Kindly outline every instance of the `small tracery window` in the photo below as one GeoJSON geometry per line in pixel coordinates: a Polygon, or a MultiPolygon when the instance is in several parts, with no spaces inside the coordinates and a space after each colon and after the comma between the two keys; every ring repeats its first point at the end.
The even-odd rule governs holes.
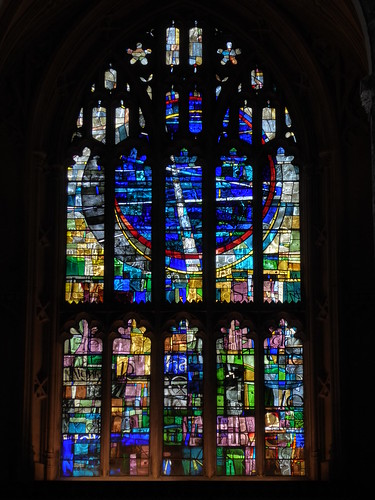
{"type": "Polygon", "coordinates": [[[304,449],[303,345],[298,331],[284,318],[269,333],[264,325],[281,317],[298,316],[303,301],[301,267],[300,173],[297,139],[289,106],[270,67],[243,40],[201,22],[172,19],[163,26],[149,28],[121,45],[87,85],[87,97],[78,111],[67,168],[65,300],[63,312],[77,320],[63,340],[63,371],[61,473],[63,477],[101,476],[118,478],[211,477],[304,476],[308,463],[304,449]]]}
{"type": "Polygon", "coordinates": [[[180,29],[174,26],[174,22],[172,25],[166,29],[166,35],[165,56],[165,60],[166,64],[170,66],[172,70],[174,65],[179,65],[180,61],[180,29]]]}

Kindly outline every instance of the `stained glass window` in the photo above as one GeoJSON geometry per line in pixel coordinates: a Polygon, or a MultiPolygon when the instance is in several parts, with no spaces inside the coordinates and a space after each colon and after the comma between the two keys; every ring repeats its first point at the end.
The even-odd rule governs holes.
{"type": "Polygon", "coordinates": [[[142,43],[138,42],[135,49],[128,48],[127,53],[131,56],[130,63],[130,64],[134,64],[138,62],[142,65],[146,65],[148,64],[148,60],[147,56],[153,51],[150,49],[144,49],[142,43]]]}
{"type": "Polygon", "coordinates": [[[136,149],[132,149],[129,155],[124,155],[119,158],[115,171],[115,214],[114,251],[115,255],[114,264],[114,288],[116,297],[122,301],[133,302],[146,302],[151,300],[151,226],[152,192],[152,172],[145,155],[139,155],[136,149]]]}
{"type": "MultiPolygon", "coordinates": [[[[254,266],[254,246],[260,249],[260,237],[253,233],[253,226],[263,224],[263,300],[275,302],[297,302],[301,299],[299,200],[299,173],[287,150],[276,143],[272,155],[249,162],[249,154],[230,145],[239,138],[257,151],[258,145],[265,145],[279,137],[296,139],[291,127],[291,117],[287,107],[264,99],[259,91],[266,92],[264,71],[255,66],[237,84],[238,94],[246,96],[238,110],[237,127],[233,122],[235,114],[231,95],[226,94],[226,102],[221,103],[222,93],[215,93],[215,101],[226,110],[222,115],[222,128],[217,137],[218,143],[226,142],[228,153],[219,155],[220,162],[216,169],[216,300],[223,302],[248,302],[260,299],[260,287],[254,289],[254,283],[260,280],[260,266],[254,266]],[[284,114],[284,128],[276,129],[276,113],[284,114]],[[262,182],[262,207],[253,201],[254,191],[259,193],[262,182]],[[253,175],[263,170],[254,185],[253,175]]],[[[186,146],[175,150],[165,175],[165,297],[168,302],[191,302],[203,300],[203,178],[201,162],[186,146]]],[[[127,302],[147,302],[151,300],[151,232],[152,182],[150,161],[137,145],[115,162],[114,189],[115,193],[114,256],[113,272],[106,266],[108,274],[113,274],[113,295],[127,302]]],[[[75,162],[68,170],[68,209],[66,299],[71,302],[102,302],[105,278],[104,273],[105,202],[105,170],[98,154],[88,152],[75,157],[75,162]]],[[[143,111],[140,106],[137,127],[133,109],[122,99],[116,97],[118,73],[110,64],[104,75],[105,87],[113,92],[115,101],[114,127],[107,123],[107,107],[100,98],[92,109],[91,135],[97,141],[105,145],[108,130],[114,130],[114,144],[139,138],[150,142],[149,128],[143,111]]],[[[170,143],[188,131],[197,139],[203,130],[203,94],[195,85],[183,101],[173,83],[165,96],[165,125],[170,143]]],[[[168,65],[180,65],[180,30],[173,23],[166,30],[165,58],[168,65]]],[[[202,29],[196,26],[188,31],[188,56],[184,64],[201,66],[203,46],[202,29]]],[[[217,41],[220,66],[237,65],[242,51],[225,39],[217,41]]],[[[138,62],[146,69],[155,51],[138,41],[135,49],[129,49],[131,66],[138,62]]],[[[140,80],[148,85],[141,88],[150,97],[153,93],[153,75],[146,71],[140,80]]],[[[82,107],[77,122],[76,139],[82,138],[86,113],[82,107]]],[[[229,66],[223,75],[218,68],[215,80],[225,84],[230,79],[229,66]]],[[[206,160],[208,172],[213,172],[212,157],[206,160]]],[[[130,101],[135,102],[130,86],[125,84],[130,101]]],[[[174,75],[173,80],[180,85],[185,79],[174,75]]],[[[94,83],[91,92],[101,94],[94,83]]]]}
{"type": "Polygon", "coordinates": [[[129,108],[125,107],[124,103],[125,102],[121,101],[121,105],[115,108],[115,145],[125,140],[129,135],[129,108]]]}
{"type": "Polygon", "coordinates": [[[276,134],[276,109],[270,105],[269,101],[267,106],[263,108],[262,113],[262,142],[265,143],[275,138],[276,134]]]}
{"type": "Polygon", "coordinates": [[[200,91],[195,90],[189,94],[189,131],[193,133],[200,133],[202,130],[202,97],[200,91]]]}
{"type": "Polygon", "coordinates": [[[179,123],[179,93],[172,89],[166,93],[166,129],[168,133],[172,136],[178,131],[179,123]]]}
{"type": "Polygon", "coordinates": [[[201,65],[203,61],[202,52],[202,38],[203,32],[202,28],[196,27],[189,29],[189,64],[193,66],[196,71],[196,66],[201,65]]]}
{"type": "Polygon", "coordinates": [[[117,85],[117,72],[110,64],[110,66],[105,72],[105,77],[104,84],[105,88],[111,91],[115,89],[117,85]]]}
{"type": "Polygon", "coordinates": [[[285,136],[286,138],[293,137],[294,141],[296,141],[296,139],[294,133],[291,129],[292,125],[292,121],[288,110],[286,106],[285,109],[285,123],[288,128],[287,133],[286,131],[285,136]]]}
{"type": "Polygon", "coordinates": [[[293,156],[286,156],[283,148],[278,148],[276,158],[269,156],[267,164],[263,171],[263,184],[265,188],[263,192],[263,251],[264,301],[297,302],[301,300],[300,273],[300,224],[299,201],[299,168],[293,164],[293,156]]]}
{"type": "Polygon", "coordinates": [[[97,336],[97,327],[89,327],[87,320],[80,320],[78,328],[72,327],[70,331],[70,337],[64,343],[63,368],[63,388],[61,468],[62,476],[68,477],[91,476],[100,476],[100,436],[101,432],[102,360],[102,342],[97,336]]]}
{"type": "Polygon", "coordinates": [[[180,59],[179,61],[180,47],[180,30],[173,25],[171,27],[167,28],[166,33],[166,44],[165,49],[166,59],[166,64],[172,67],[175,65],[179,65],[180,59]]]}
{"type": "Polygon", "coordinates": [[[263,331],[283,305],[298,318],[303,302],[301,192],[298,145],[293,112],[277,84],[277,77],[243,40],[235,40],[226,31],[177,17],[176,24],[171,20],[162,28],[151,28],[131,40],[125,40],[88,85],[87,95],[79,105],[67,163],[66,260],[64,316],[75,317],[83,312],[105,321],[100,337],[94,323],[78,318],[78,324],[64,340],[64,356],[61,476],[163,477],[167,476],[252,477],[261,474],[295,476],[305,475],[303,412],[303,348],[296,330],[283,320],[264,342],[263,331]],[[246,311],[247,321],[236,320],[246,311]]]}
{"type": "Polygon", "coordinates": [[[203,367],[202,340],[197,335],[197,328],[190,327],[188,320],[181,320],[177,328],[172,326],[169,336],[164,340],[164,413],[163,436],[163,453],[162,474],[170,476],[197,476],[203,474],[203,367]]]}
{"type": "Polygon", "coordinates": [[[255,453],[255,370],[254,341],[249,338],[247,328],[240,328],[238,320],[233,320],[229,329],[222,329],[223,336],[216,341],[217,369],[217,474],[226,476],[241,475],[252,475],[256,474],[255,453]]]}
{"type": "Polygon", "coordinates": [[[263,88],[264,82],[264,78],[263,71],[258,68],[257,68],[251,71],[251,84],[253,88],[258,90],[263,88]]]}
{"type": "Polygon", "coordinates": [[[281,320],[278,327],[272,331],[271,336],[264,341],[264,381],[265,403],[265,469],[267,475],[305,476],[304,433],[304,401],[303,370],[303,345],[302,340],[298,338],[296,328],[289,326],[285,320],[281,320]]]}
{"type": "Polygon", "coordinates": [[[99,302],[103,301],[104,277],[104,196],[104,171],[98,156],[92,156],[90,149],[85,147],[81,156],[75,156],[73,164],[67,168],[68,185],[67,190],[67,231],[66,254],[67,259],[66,270],[66,290],[65,297],[68,302],[99,302]]]}
{"type": "Polygon", "coordinates": [[[221,163],[216,169],[216,215],[217,219],[216,240],[217,244],[216,253],[216,299],[225,302],[247,302],[253,300],[253,169],[245,156],[239,156],[233,147],[228,156],[220,157],[221,163]]]}
{"type": "Polygon", "coordinates": [[[228,41],[226,44],[225,48],[219,48],[217,49],[217,53],[221,55],[222,57],[220,61],[222,65],[226,65],[228,62],[234,65],[238,64],[237,56],[241,53],[241,49],[237,48],[233,48],[233,44],[232,41],[228,41]]]}
{"type": "Polygon", "coordinates": [[[149,474],[150,455],[149,451],[150,433],[150,385],[151,363],[151,340],[145,336],[145,327],[138,328],[135,319],[130,319],[126,328],[122,327],[118,329],[119,337],[113,340],[112,357],[112,378],[110,466],[110,475],[122,475],[143,476],[149,474]]]}
{"type": "Polygon", "coordinates": [[[171,162],[166,169],[165,200],[166,264],[166,300],[173,302],[200,301],[202,297],[202,169],[195,156],[189,157],[187,149],[183,149],[178,156],[171,158],[171,162]]]}
{"type": "Polygon", "coordinates": [[[248,106],[245,100],[244,106],[240,107],[239,112],[239,137],[243,140],[251,144],[252,142],[252,108],[248,106]]]}
{"type": "Polygon", "coordinates": [[[92,137],[98,141],[104,143],[106,142],[106,131],[107,111],[105,107],[101,105],[101,103],[99,100],[97,107],[93,107],[92,112],[92,137]]]}

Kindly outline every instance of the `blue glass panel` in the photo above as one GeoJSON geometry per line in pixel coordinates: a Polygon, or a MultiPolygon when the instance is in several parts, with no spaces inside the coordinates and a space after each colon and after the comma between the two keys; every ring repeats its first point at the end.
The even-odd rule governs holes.
{"type": "Polygon", "coordinates": [[[190,92],[189,97],[189,131],[192,133],[200,133],[202,130],[202,98],[200,92],[194,91],[195,92],[190,92]]]}
{"type": "Polygon", "coordinates": [[[173,327],[170,329],[171,335],[166,338],[164,344],[164,398],[163,451],[162,474],[174,476],[203,475],[203,371],[202,340],[196,337],[197,328],[191,328],[187,320],[182,320],[177,328],[173,327]]]}
{"type": "Polygon", "coordinates": [[[252,219],[253,201],[253,173],[252,166],[246,161],[246,157],[238,155],[236,149],[231,149],[229,156],[221,156],[221,165],[216,168],[216,288],[218,301],[249,301],[253,300],[252,276],[253,272],[253,223],[252,219]]]}
{"type": "Polygon", "coordinates": [[[90,329],[86,320],[81,320],[77,329],[71,327],[71,338],[64,341],[63,374],[62,423],[61,473],[65,477],[94,476],[100,475],[100,442],[101,420],[101,395],[102,341],[96,337],[96,328],[90,329]]]}
{"type": "Polygon", "coordinates": [[[168,133],[172,136],[178,131],[179,125],[179,94],[172,89],[171,91],[166,93],[166,129],[168,133]]]}
{"type": "Polygon", "coordinates": [[[146,162],[146,156],[138,154],[134,148],[128,156],[122,156],[115,170],[115,224],[114,251],[115,255],[114,270],[114,288],[116,296],[119,300],[131,302],[151,301],[151,224],[152,192],[152,174],[151,169],[146,162]]]}
{"type": "Polygon", "coordinates": [[[165,258],[166,270],[166,300],[173,302],[198,301],[202,299],[202,167],[196,164],[197,157],[189,157],[187,149],[182,149],[179,157],[173,156],[173,161],[166,169],[165,195],[166,199],[165,212],[165,222],[166,254],[165,258]]]}

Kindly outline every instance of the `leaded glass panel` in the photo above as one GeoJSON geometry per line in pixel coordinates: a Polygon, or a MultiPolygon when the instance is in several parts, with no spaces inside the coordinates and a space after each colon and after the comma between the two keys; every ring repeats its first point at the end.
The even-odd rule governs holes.
{"type": "Polygon", "coordinates": [[[176,65],[179,65],[180,61],[180,30],[173,25],[171,27],[167,28],[166,33],[165,58],[166,64],[172,67],[176,65]]]}
{"type": "Polygon", "coordinates": [[[101,426],[102,388],[102,341],[97,336],[97,327],[90,328],[87,320],[80,320],[77,330],[74,326],[70,330],[70,338],[64,341],[63,368],[62,424],[61,473],[63,477],[88,477],[100,475],[101,426]]]}
{"type": "Polygon", "coordinates": [[[227,156],[220,157],[221,163],[216,169],[216,277],[216,297],[219,302],[248,302],[253,300],[253,169],[245,156],[238,155],[236,150],[232,149],[227,156]]]}
{"type": "Polygon", "coordinates": [[[114,265],[114,289],[117,299],[126,302],[146,302],[151,300],[151,221],[152,199],[152,172],[145,155],[139,155],[136,149],[132,149],[129,155],[124,155],[119,159],[115,171],[115,217],[114,250],[115,254],[114,265]]]}
{"type": "Polygon", "coordinates": [[[166,93],[166,131],[172,136],[178,132],[179,126],[179,93],[172,89],[166,93]]]}
{"type": "Polygon", "coordinates": [[[271,336],[264,341],[264,376],[265,410],[265,467],[266,475],[279,476],[305,476],[304,415],[303,355],[303,341],[298,338],[296,329],[288,325],[285,320],[281,320],[278,327],[272,331],[271,336]]]}
{"type": "Polygon", "coordinates": [[[92,108],[92,137],[99,142],[106,143],[106,131],[107,115],[107,111],[106,107],[102,106],[100,100],[97,107],[92,108]]]}
{"type": "Polygon", "coordinates": [[[181,320],[177,328],[173,326],[170,330],[171,335],[166,338],[164,344],[164,398],[163,451],[162,474],[169,476],[198,476],[203,474],[203,369],[202,340],[197,335],[197,328],[190,327],[188,320],[181,320]]]}
{"type": "Polygon", "coordinates": [[[99,339],[97,329],[83,319],[64,343],[61,473],[63,477],[96,476],[130,477],[179,476],[249,477],[264,473],[269,476],[304,476],[303,347],[295,329],[282,320],[265,341],[261,331],[281,303],[295,313],[294,304],[302,300],[301,267],[300,176],[295,131],[286,102],[264,61],[260,70],[251,47],[236,42],[220,29],[202,28],[181,20],[160,31],[154,27],[144,34],[148,42],[122,43],[120,52],[101,68],[79,110],[67,168],[67,204],[65,306],[64,314],[86,311],[107,319],[106,330],[99,339]],[[218,315],[227,310],[229,318],[237,318],[246,310],[246,316],[258,326],[251,333],[239,320],[231,320],[224,329],[218,315]],[[205,387],[210,393],[203,402],[203,343],[200,333],[205,339],[205,387]],[[200,329],[191,326],[187,318],[199,318],[200,329]],[[208,409],[203,427],[203,404],[208,400],[208,409]],[[118,323],[118,317],[125,312],[129,321],[118,323]],[[177,313],[184,319],[169,327],[177,313]],[[203,430],[206,449],[203,462],[203,430]]]}
{"type": "Polygon", "coordinates": [[[202,45],[203,47],[202,40],[203,32],[202,28],[196,27],[189,29],[189,64],[194,67],[196,72],[196,67],[201,65],[203,61],[202,50],[202,45]]]}
{"type": "Polygon", "coordinates": [[[90,148],[84,148],[81,156],[75,156],[72,165],[67,168],[67,199],[66,272],[65,299],[69,302],[102,302],[104,287],[104,196],[105,182],[104,171],[99,157],[91,154],[90,148]]]}
{"type": "Polygon", "coordinates": [[[182,149],[179,156],[173,156],[170,163],[166,169],[165,194],[165,223],[166,245],[165,253],[166,279],[166,299],[171,302],[202,301],[202,167],[197,160],[197,156],[189,156],[188,150],[182,149]]]}
{"type": "Polygon", "coordinates": [[[126,328],[122,327],[118,329],[118,338],[114,339],[112,351],[111,429],[110,458],[110,475],[120,476],[124,475],[137,476],[145,476],[149,474],[150,467],[150,387],[151,365],[151,340],[145,336],[145,327],[137,327],[136,320],[130,319],[126,328]]]}
{"type": "Polygon", "coordinates": [[[279,148],[276,158],[269,156],[267,165],[263,170],[263,184],[265,188],[263,192],[263,248],[264,300],[268,302],[297,302],[301,300],[301,286],[300,221],[299,198],[299,168],[293,164],[293,156],[287,156],[283,148],[279,148]]]}
{"type": "Polygon", "coordinates": [[[249,476],[256,474],[255,453],[255,358],[254,341],[248,337],[248,328],[240,328],[239,321],[233,320],[229,329],[222,328],[223,336],[216,341],[217,399],[217,474],[227,476],[249,476]]]}

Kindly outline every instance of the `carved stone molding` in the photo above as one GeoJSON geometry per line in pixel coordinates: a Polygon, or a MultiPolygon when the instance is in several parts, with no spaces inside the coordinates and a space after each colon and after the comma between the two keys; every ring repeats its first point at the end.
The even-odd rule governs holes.
{"type": "Polygon", "coordinates": [[[326,226],[320,228],[316,227],[315,228],[316,237],[315,240],[315,244],[317,247],[321,247],[325,245],[327,241],[327,230],[326,226]]]}
{"type": "Polygon", "coordinates": [[[49,247],[51,243],[50,238],[50,232],[49,230],[47,231],[42,228],[40,228],[39,231],[39,237],[38,241],[41,247],[44,248],[49,247]]]}
{"type": "Polygon", "coordinates": [[[36,309],[36,316],[38,320],[42,323],[48,322],[50,319],[49,314],[48,316],[47,309],[48,309],[50,305],[50,300],[46,303],[42,304],[41,300],[37,298],[36,309]]]}
{"type": "Polygon", "coordinates": [[[361,80],[360,85],[360,96],[362,105],[365,110],[367,115],[370,117],[373,107],[375,92],[375,78],[374,74],[371,74],[361,80]]]}
{"type": "Polygon", "coordinates": [[[317,171],[320,173],[324,172],[332,167],[334,156],[334,152],[331,150],[323,150],[319,152],[319,161],[317,171]]]}
{"type": "Polygon", "coordinates": [[[49,163],[45,165],[45,169],[46,173],[54,176],[59,177],[65,173],[65,168],[67,167],[60,163],[49,163]]]}
{"type": "Polygon", "coordinates": [[[46,161],[46,154],[44,151],[40,151],[34,150],[32,153],[34,166],[38,168],[42,169],[45,167],[46,161]]]}
{"type": "Polygon", "coordinates": [[[41,374],[37,374],[34,379],[34,394],[36,398],[40,400],[48,397],[48,392],[47,388],[48,384],[48,377],[44,376],[41,374]]]}
{"type": "Polygon", "coordinates": [[[326,321],[329,315],[329,305],[327,297],[323,300],[316,300],[317,313],[317,319],[321,321],[326,321]]]}
{"type": "Polygon", "coordinates": [[[329,375],[325,373],[320,376],[318,376],[318,396],[322,398],[326,398],[329,396],[331,389],[331,384],[329,375]]]}

